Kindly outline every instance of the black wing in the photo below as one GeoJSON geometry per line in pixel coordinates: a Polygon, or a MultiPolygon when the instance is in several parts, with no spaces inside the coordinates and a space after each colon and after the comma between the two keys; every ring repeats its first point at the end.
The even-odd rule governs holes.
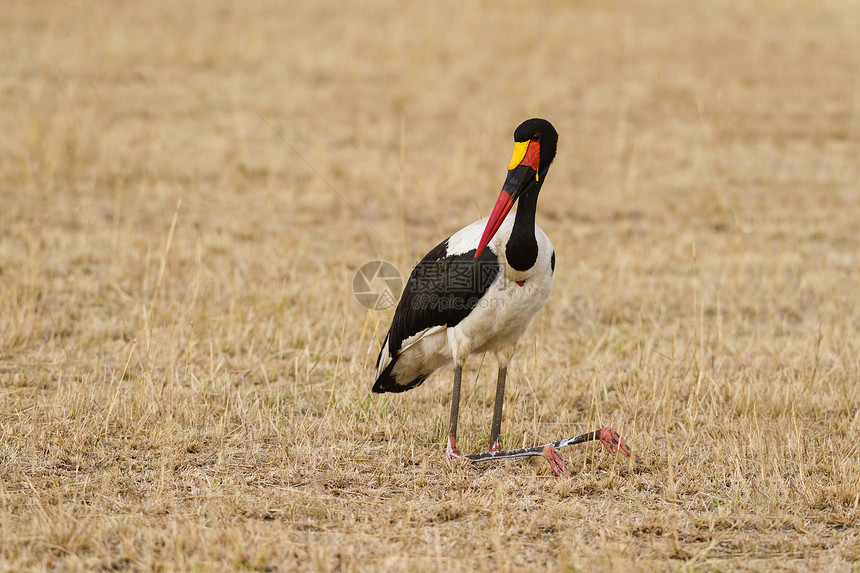
{"type": "Polygon", "coordinates": [[[397,307],[389,333],[389,352],[393,358],[400,349],[404,340],[433,326],[455,326],[472,311],[499,273],[498,257],[488,248],[476,259],[476,248],[458,255],[447,255],[448,238],[427,254],[412,271],[397,307]]]}

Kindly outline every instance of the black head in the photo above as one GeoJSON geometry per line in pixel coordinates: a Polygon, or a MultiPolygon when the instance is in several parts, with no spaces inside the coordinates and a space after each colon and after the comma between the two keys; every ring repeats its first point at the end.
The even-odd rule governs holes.
{"type": "Polygon", "coordinates": [[[535,200],[557,151],[558,134],[553,126],[544,119],[532,118],[520,124],[514,132],[515,145],[507,176],[476,251],[477,258],[492,238],[515,203],[521,196],[527,196],[535,200]]]}
{"type": "Polygon", "coordinates": [[[515,143],[521,143],[533,141],[538,142],[540,152],[538,169],[540,181],[547,172],[550,165],[554,159],[557,151],[558,137],[558,133],[549,121],[538,118],[532,118],[521,123],[514,132],[514,139],[515,143]]]}

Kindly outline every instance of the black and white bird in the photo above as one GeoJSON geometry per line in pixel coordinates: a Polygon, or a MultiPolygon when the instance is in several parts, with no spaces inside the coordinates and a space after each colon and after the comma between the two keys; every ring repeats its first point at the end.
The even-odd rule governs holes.
{"type": "Polygon", "coordinates": [[[515,130],[513,154],[501,192],[489,217],[472,223],[449,237],[429,252],[413,270],[403,292],[377,361],[373,393],[402,392],[419,386],[435,371],[452,361],[455,365],[449,431],[446,450],[449,457],[461,458],[456,443],[462,369],[469,354],[492,352],[498,357],[499,368],[489,451],[498,451],[507,368],[517,342],[533,317],[549,297],[552,289],[556,254],[547,236],[535,223],[538,196],[557,151],[558,135],[554,127],[544,119],[528,119],[515,130]],[[518,200],[519,204],[513,219],[507,216],[518,200]]]}

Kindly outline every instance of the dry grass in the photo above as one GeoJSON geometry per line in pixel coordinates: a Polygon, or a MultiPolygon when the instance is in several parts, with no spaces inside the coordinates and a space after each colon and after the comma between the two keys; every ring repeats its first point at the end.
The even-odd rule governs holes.
{"type": "MultiPolygon", "coordinates": [[[[860,87],[860,5],[855,1],[741,2],[511,2],[408,4],[390,1],[280,5],[268,2],[37,3],[6,1],[0,29],[0,230],[0,568],[76,570],[640,570],[855,570],[860,559],[860,87]],[[610,423],[647,459],[639,469],[620,464],[593,445],[565,451],[575,477],[561,482],[542,463],[473,467],[446,464],[441,451],[449,398],[450,369],[405,396],[370,396],[371,368],[388,316],[364,311],[350,295],[352,273],[363,261],[385,258],[404,270],[442,237],[489,211],[503,177],[515,125],[528,116],[547,116],[561,132],[561,151],[542,195],[538,220],[558,249],[555,292],[522,341],[510,379],[503,439],[508,446],[530,445],[610,423]]],[[[486,442],[492,408],[493,364],[475,358],[465,383],[462,446],[473,451],[486,442]]]]}

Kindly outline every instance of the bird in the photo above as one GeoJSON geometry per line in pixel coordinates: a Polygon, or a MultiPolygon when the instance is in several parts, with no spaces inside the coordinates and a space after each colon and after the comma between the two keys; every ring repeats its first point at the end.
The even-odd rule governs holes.
{"type": "Polygon", "coordinates": [[[557,152],[558,133],[548,120],[533,117],[521,123],[514,132],[514,150],[501,191],[490,215],[461,229],[437,245],[413,269],[402,293],[376,362],[374,393],[403,392],[418,387],[434,372],[452,362],[454,366],[449,431],[445,450],[448,458],[463,458],[456,444],[463,368],[469,355],[492,352],[498,359],[498,376],[488,451],[498,452],[507,370],[517,343],[532,319],[551,295],[556,258],[554,249],[547,235],[535,223],[538,197],[557,152]],[[513,205],[519,203],[515,215],[509,216],[513,205]]]}

